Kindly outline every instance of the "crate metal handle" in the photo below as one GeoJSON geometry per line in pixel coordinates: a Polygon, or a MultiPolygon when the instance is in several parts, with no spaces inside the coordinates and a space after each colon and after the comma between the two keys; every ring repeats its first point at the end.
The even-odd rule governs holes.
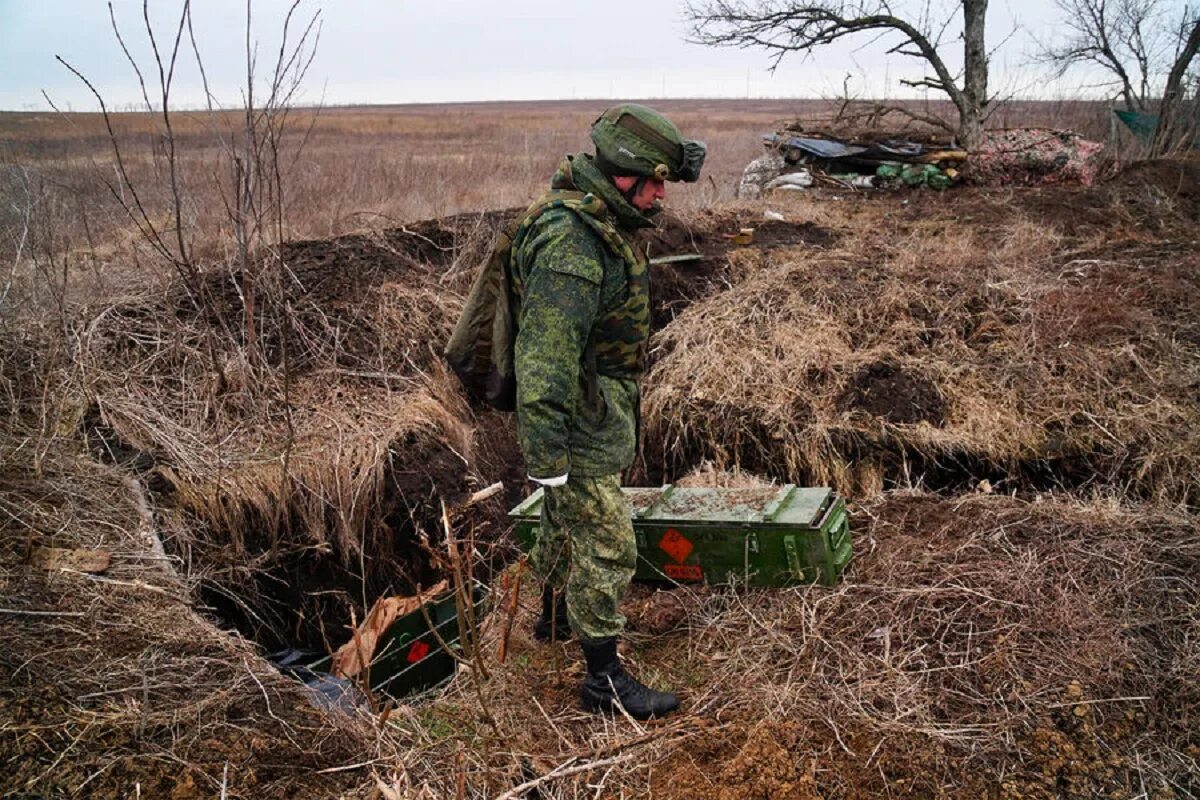
{"type": "Polygon", "coordinates": [[[785,535],[783,539],[787,561],[790,570],[796,578],[803,578],[803,569],[800,561],[798,547],[794,535],[785,535]]]}
{"type": "Polygon", "coordinates": [[[848,539],[849,527],[849,520],[848,513],[843,511],[841,517],[831,529],[829,535],[831,545],[834,549],[838,549],[848,539]]]}
{"type": "Polygon", "coordinates": [[[650,514],[650,512],[664,501],[671,495],[675,488],[674,484],[665,484],[662,488],[660,495],[656,498],[654,502],[634,514],[635,519],[643,519],[650,514]]]}
{"type": "Polygon", "coordinates": [[[797,488],[795,484],[787,484],[780,489],[775,498],[770,501],[764,509],[763,514],[763,521],[768,522],[773,522],[775,517],[783,506],[791,497],[797,488]]]}
{"type": "MultiPolygon", "coordinates": [[[[815,525],[816,529],[820,530],[824,527],[829,518],[839,507],[838,498],[831,492],[827,497],[821,514],[819,520],[815,525]]],[[[848,521],[848,512],[846,518],[848,521]]]]}

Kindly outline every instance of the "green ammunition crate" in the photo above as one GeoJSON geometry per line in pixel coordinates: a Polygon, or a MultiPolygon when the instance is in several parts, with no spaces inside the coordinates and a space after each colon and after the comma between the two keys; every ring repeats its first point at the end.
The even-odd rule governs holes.
{"type": "MultiPolygon", "coordinates": [[[[456,670],[455,658],[443,649],[420,609],[397,618],[381,637],[369,667],[369,685],[372,692],[381,692],[396,698],[435,686],[453,676],[456,670]]],[[[452,647],[456,646],[460,636],[453,591],[448,591],[426,604],[426,610],[437,634],[452,647]]],[[[477,619],[481,620],[486,611],[487,588],[477,583],[473,591],[477,619]]],[[[326,657],[310,667],[315,670],[328,671],[332,665],[332,658],[326,657]]]]}
{"type": "MultiPolygon", "coordinates": [[[[722,583],[737,580],[754,586],[777,587],[804,583],[834,584],[852,557],[849,522],[844,500],[829,488],[804,488],[791,485],[753,489],[684,488],[667,485],[661,488],[627,488],[623,490],[631,506],[639,557],[635,578],[645,580],[722,583]]],[[[526,550],[533,544],[539,523],[543,493],[540,488],[508,514],[515,520],[515,536],[526,550]]]]}

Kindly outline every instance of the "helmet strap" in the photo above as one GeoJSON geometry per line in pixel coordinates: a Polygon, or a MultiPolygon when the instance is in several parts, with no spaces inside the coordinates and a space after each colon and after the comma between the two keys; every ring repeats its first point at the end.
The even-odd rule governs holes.
{"type": "Polygon", "coordinates": [[[633,185],[626,191],[622,195],[627,202],[632,206],[636,207],[633,200],[642,189],[648,179],[644,176],[639,176],[633,185]]]}
{"type": "Polygon", "coordinates": [[[598,152],[593,157],[593,162],[601,173],[610,179],[620,173],[618,167],[610,162],[598,152]]]}

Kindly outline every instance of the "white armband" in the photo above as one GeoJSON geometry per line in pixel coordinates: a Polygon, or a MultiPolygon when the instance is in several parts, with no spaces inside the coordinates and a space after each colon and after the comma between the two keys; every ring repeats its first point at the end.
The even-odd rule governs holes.
{"type": "Polygon", "coordinates": [[[566,484],[568,479],[568,474],[564,474],[556,477],[546,478],[538,478],[531,475],[529,479],[541,485],[549,487],[560,487],[566,484]]]}

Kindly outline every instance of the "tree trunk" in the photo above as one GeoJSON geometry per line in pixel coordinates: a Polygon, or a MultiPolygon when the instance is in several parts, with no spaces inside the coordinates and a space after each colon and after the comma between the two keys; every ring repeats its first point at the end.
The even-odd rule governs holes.
{"type": "Polygon", "coordinates": [[[1176,145],[1178,108],[1184,95],[1183,80],[1192,61],[1200,49],[1200,20],[1196,20],[1169,74],[1159,112],[1159,119],[1151,146],[1150,153],[1151,157],[1157,157],[1167,154],[1176,145]]]}
{"type": "Polygon", "coordinates": [[[983,118],[990,101],[988,94],[988,61],[985,37],[985,25],[988,0],[963,0],[964,26],[964,59],[963,102],[959,105],[960,123],[958,136],[960,145],[968,150],[976,149],[983,141],[983,118]]]}

